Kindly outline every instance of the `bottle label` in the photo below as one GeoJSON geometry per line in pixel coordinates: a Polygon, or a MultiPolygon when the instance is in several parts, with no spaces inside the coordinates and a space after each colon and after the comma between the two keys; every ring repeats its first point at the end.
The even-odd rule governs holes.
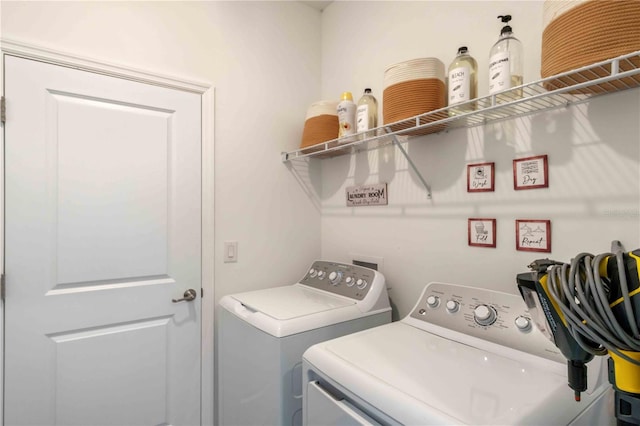
{"type": "Polygon", "coordinates": [[[448,104],[452,105],[470,100],[470,71],[468,67],[458,67],[450,71],[448,81],[449,82],[448,89],[448,104]]]}
{"type": "Polygon", "coordinates": [[[339,122],[339,137],[355,134],[356,132],[355,125],[356,105],[352,102],[347,101],[343,101],[338,104],[337,111],[339,122]]]}
{"type": "Polygon", "coordinates": [[[489,93],[491,94],[505,90],[510,89],[511,87],[510,62],[509,52],[502,52],[491,56],[489,67],[489,93]]]}
{"type": "Polygon", "coordinates": [[[369,129],[369,105],[361,105],[357,107],[357,132],[365,131],[369,129]]]}

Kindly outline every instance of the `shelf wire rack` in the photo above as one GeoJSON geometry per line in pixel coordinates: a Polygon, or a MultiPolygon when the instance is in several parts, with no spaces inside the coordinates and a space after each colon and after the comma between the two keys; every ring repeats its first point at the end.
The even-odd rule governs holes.
{"type": "MultiPolygon", "coordinates": [[[[324,158],[347,154],[355,151],[372,149],[392,143],[401,148],[398,137],[438,133],[457,128],[471,127],[551,109],[559,108],[586,101],[596,96],[640,87],[640,51],[638,51],[586,66],[466,102],[432,111],[346,137],[331,140],[309,147],[282,153],[282,161],[287,162],[300,159],[317,158],[324,158]],[[371,134],[376,136],[364,137],[371,134]]],[[[413,169],[420,175],[404,150],[401,149],[413,169]]],[[[429,194],[431,189],[421,178],[429,194]]]]}

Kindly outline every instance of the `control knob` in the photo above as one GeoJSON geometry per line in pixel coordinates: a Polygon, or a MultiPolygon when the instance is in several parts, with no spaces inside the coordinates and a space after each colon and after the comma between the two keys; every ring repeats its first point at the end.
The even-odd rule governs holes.
{"type": "Polygon", "coordinates": [[[342,279],[342,272],[340,271],[334,271],[329,274],[329,280],[332,285],[338,285],[342,279]]]}
{"type": "Polygon", "coordinates": [[[362,279],[358,279],[356,282],[356,285],[358,289],[365,289],[368,284],[366,280],[362,279]]]}
{"type": "Polygon", "coordinates": [[[531,328],[531,320],[523,316],[518,316],[515,320],[515,324],[518,329],[523,332],[528,332],[531,328]]]}
{"type": "Polygon", "coordinates": [[[352,277],[350,276],[345,279],[345,284],[346,282],[347,287],[352,287],[355,283],[355,279],[352,277]]]}
{"type": "Polygon", "coordinates": [[[440,297],[431,295],[432,296],[428,296],[426,300],[428,306],[432,308],[436,308],[439,304],[439,298],[440,297]]]}
{"type": "Polygon", "coordinates": [[[319,279],[323,279],[325,277],[326,273],[325,271],[318,271],[318,277],[319,279]]]}
{"type": "Polygon", "coordinates": [[[493,324],[497,320],[497,315],[496,311],[492,307],[482,304],[477,306],[474,310],[474,318],[477,323],[481,325],[485,325],[485,326],[493,324]]]}
{"type": "Polygon", "coordinates": [[[312,278],[315,278],[317,275],[317,271],[313,268],[311,268],[309,272],[309,276],[312,278]]]}
{"type": "Polygon", "coordinates": [[[446,308],[448,312],[453,313],[457,312],[459,309],[459,302],[458,302],[454,300],[448,300],[446,304],[446,308]]]}

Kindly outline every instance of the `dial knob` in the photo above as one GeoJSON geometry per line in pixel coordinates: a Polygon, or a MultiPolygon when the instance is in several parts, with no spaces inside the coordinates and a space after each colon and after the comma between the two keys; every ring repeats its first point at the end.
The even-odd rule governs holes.
{"type": "Polygon", "coordinates": [[[531,321],[527,318],[523,316],[520,316],[516,318],[515,323],[516,327],[520,330],[524,332],[529,331],[531,328],[531,321]]]}
{"type": "Polygon", "coordinates": [[[355,279],[352,277],[350,276],[345,279],[345,282],[348,287],[352,287],[355,283],[355,279]]]}
{"type": "Polygon", "coordinates": [[[365,289],[368,284],[366,280],[362,279],[358,279],[356,282],[356,287],[357,285],[358,289],[365,289]]]}
{"type": "Polygon", "coordinates": [[[313,268],[311,268],[309,272],[309,276],[313,278],[315,278],[317,275],[317,271],[313,268]]]}
{"type": "Polygon", "coordinates": [[[326,273],[325,271],[318,271],[318,277],[319,279],[323,279],[325,277],[326,273]]]}
{"type": "Polygon", "coordinates": [[[454,300],[448,300],[446,304],[446,308],[448,312],[453,313],[457,312],[459,309],[459,302],[458,302],[454,300]]]}
{"type": "Polygon", "coordinates": [[[428,306],[432,308],[434,308],[438,306],[439,304],[439,298],[440,297],[431,295],[432,296],[428,296],[426,301],[428,306]]]}
{"type": "Polygon", "coordinates": [[[329,274],[329,280],[332,285],[338,285],[342,279],[342,272],[340,271],[334,271],[329,274]]]}
{"type": "Polygon", "coordinates": [[[482,304],[484,305],[479,305],[475,308],[474,313],[474,317],[477,323],[481,325],[490,325],[494,323],[497,318],[497,314],[495,310],[489,306],[482,304]]]}

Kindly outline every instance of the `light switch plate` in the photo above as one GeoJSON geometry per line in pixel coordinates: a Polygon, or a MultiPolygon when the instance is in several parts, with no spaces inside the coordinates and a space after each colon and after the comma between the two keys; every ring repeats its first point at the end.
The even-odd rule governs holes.
{"type": "Polygon", "coordinates": [[[238,241],[224,241],[224,263],[232,263],[238,261],[238,241]]]}

